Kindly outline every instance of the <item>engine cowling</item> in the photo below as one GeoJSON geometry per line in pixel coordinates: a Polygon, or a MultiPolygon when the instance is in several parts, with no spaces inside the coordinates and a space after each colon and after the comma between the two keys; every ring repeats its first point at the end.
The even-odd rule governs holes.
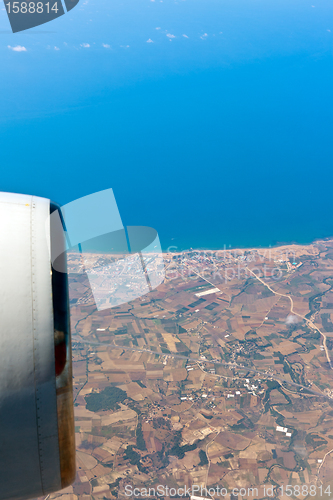
{"type": "Polygon", "coordinates": [[[0,500],[17,500],[41,496],[63,488],[72,483],[75,477],[75,452],[69,305],[67,273],[52,269],[52,248],[56,245],[58,259],[62,259],[61,270],[66,270],[64,231],[60,224],[53,228],[50,213],[59,208],[47,199],[32,196],[7,193],[0,193],[0,356],[0,500]],[[59,245],[63,245],[64,253],[59,252],[59,245]]]}

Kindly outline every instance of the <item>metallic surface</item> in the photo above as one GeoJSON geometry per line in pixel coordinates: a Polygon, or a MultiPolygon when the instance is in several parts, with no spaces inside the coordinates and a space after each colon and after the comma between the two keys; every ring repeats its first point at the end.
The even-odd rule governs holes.
{"type": "Polygon", "coordinates": [[[62,487],[60,464],[54,350],[54,335],[50,257],[49,200],[31,196],[0,193],[0,357],[0,499],[16,499],[41,496],[62,487]]]}
{"type": "Polygon", "coordinates": [[[51,209],[52,217],[50,217],[51,231],[51,261],[54,262],[56,258],[59,267],[63,270],[61,272],[52,267],[53,308],[56,350],[56,359],[60,352],[58,347],[61,347],[61,362],[56,361],[56,386],[58,421],[59,447],[61,475],[61,484],[63,489],[74,481],[76,472],[75,463],[75,437],[72,374],[72,358],[71,345],[69,303],[66,249],[65,234],[59,207],[51,202],[51,209]]]}
{"type": "Polygon", "coordinates": [[[73,395],[72,390],[72,386],[71,384],[64,388],[57,389],[57,400],[58,418],[59,428],[58,426],[59,438],[60,466],[61,470],[61,488],[65,488],[74,482],[76,473],[75,460],[75,440],[74,417],[73,395]]]}

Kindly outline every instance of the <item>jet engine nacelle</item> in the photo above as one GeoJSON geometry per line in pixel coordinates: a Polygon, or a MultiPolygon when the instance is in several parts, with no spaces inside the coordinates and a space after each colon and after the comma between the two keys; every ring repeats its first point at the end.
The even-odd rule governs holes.
{"type": "MultiPolygon", "coordinates": [[[[58,208],[47,199],[32,196],[7,193],[0,193],[0,360],[0,500],[23,499],[41,496],[63,488],[72,483],[75,477],[75,457],[72,376],[67,273],[59,272],[52,268],[52,247],[56,241],[58,256],[60,243],[65,248],[63,228],[53,228],[49,213],[58,208]]],[[[64,261],[60,267],[65,270],[65,252],[58,257],[64,261]]]]}

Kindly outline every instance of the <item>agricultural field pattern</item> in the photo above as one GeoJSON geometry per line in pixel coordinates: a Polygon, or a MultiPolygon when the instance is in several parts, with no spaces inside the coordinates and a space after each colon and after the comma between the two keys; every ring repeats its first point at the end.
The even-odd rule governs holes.
{"type": "MultiPolygon", "coordinates": [[[[75,424],[78,472],[74,485],[49,497],[74,500],[129,498],[125,491],[166,485],[170,488],[198,485],[208,490],[218,485],[228,491],[227,499],[238,498],[230,493],[235,488],[245,488],[247,493],[241,498],[251,498],[251,488],[257,488],[254,498],[268,497],[262,486],[282,487],[299,485],[301,496],[294,492],[294,498],[328,498],[333,469],[333,241],[326,240],[307,245],[289,245],[267,249],[200,251],[164,254],[166,279],[156,289],[140,298],[117,307],[97,311],[78,254],[68,255],[73,347],[75,424]],[[310,485],[315,485],[314,494],[309,495],[310,485]]],[[[91,254],[89,258],[98,265],[113,261],[114,256],[91,254]]],[[[198,492],[197,496],[214,498],[214,494],[198,492]]]]}

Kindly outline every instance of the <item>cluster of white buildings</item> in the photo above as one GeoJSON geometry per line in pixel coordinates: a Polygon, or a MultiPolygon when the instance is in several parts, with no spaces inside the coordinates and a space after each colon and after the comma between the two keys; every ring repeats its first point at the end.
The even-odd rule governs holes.
{"type": "Polygon", "coordinates": [[[186,369],[188,372],[193,370],[193,369],[197,367],[197,365],[195,364],[193,365],[188,365],[187,364],[186,369]]]}
{"type": "Polygon", "coordinates": [[[235,394],[231,393],[227,394],[227,398],[234,398],[236,394],[237,395],[241,395],[241,392],[240,391],[236,391],[235,394]]]}
{"type": "Polygon", "coordinates": [[[258,388],[259,387],[253,384],[250,384],[250,380],[248,379],[246,379],[246,383],[244,383],[244,388],[245,386],[246,390],[247,388],[249,393],[254,395],[254,396],[258,395],[255,393],[256,388],[257,390],[258,388]]]}
{"type": "Polygon", "coordinates": [[[278,425],[276,428],[276,431],[285,433],[286,437],[291,437],[292,435],[292,433],[288,432],[288,428],[284,427],[278,425]]]}

